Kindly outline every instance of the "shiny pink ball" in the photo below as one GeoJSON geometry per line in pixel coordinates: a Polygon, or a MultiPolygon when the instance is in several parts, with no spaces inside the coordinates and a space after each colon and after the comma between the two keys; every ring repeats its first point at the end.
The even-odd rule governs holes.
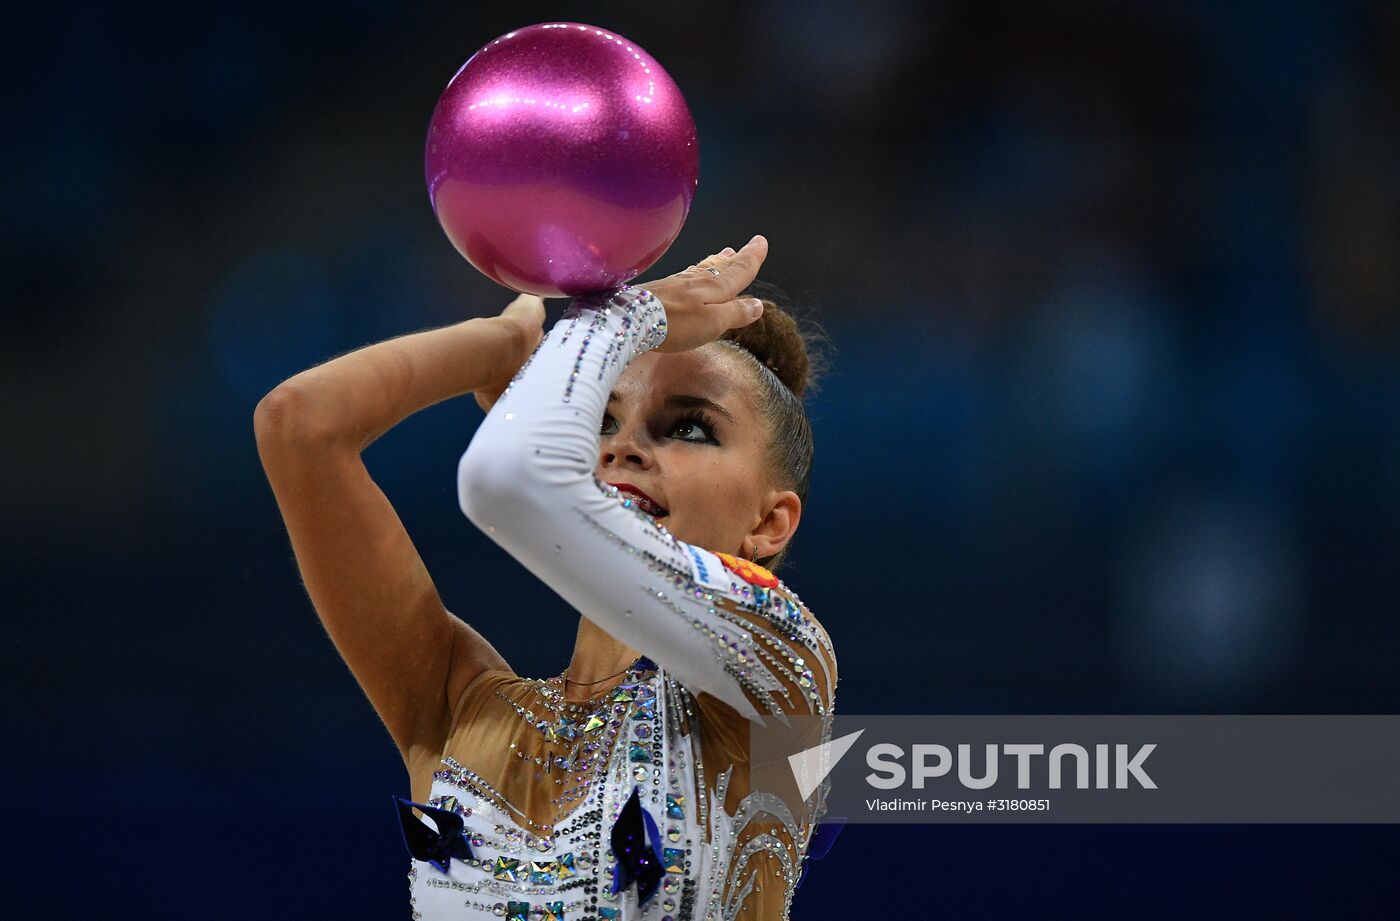
{"type": "Polygon", "coordinates": [[[449,82],[432,115],[425,151],[427,185],[437,218],[456,249],[484,274],[514,291],[552,297],[597,293],[626,284],[654,264],[677,238],[690,209],[698,182],[698,143],[694,120],[677,85],[652,57],[634,43],[610,31],[578,23],[536,24],[504,34],[477,51],[449,82]]]}

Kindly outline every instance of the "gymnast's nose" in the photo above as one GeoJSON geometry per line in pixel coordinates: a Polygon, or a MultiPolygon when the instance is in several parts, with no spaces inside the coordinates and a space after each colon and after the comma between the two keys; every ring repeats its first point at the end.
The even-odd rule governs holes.
{"type": "Polygon", "coordinates": [[[638,432],[637,426],[627,426],[612,434],[602,436],[600,447],[600,465],[604,470],[621,466],[633,466],[645,469],[652,467],[653,457],[650,449],[646,444],[646,434],[638,432]]]}

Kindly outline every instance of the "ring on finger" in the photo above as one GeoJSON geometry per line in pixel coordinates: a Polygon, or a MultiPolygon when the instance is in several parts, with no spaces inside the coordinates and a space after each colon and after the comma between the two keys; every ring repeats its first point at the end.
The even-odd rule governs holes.
{"type": "Polygon", "coordinates": [[[714,276],[719,277],[721,276],[721,271],[717,268],[710,266],[705,267],[707,271],[711,272],[714,276]]]}

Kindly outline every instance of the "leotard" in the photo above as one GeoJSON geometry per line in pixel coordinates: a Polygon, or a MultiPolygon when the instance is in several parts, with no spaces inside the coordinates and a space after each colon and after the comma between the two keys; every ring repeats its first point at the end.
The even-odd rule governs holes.
{"type": "MultiPolygon", "coordinates": [[[[409,874],[414,919],[462,919],[721,921],[787,918],[814,829],[824,812],[827,781],[802,798],[765,781],[773,768],[750,763],[749,726],[815,726],[803,746],[830,739],[837,664],[829,637],[797,595],[766,568],[684,542],[595,475],[606,400],[629,361],[665,340],[666,310],[649,291],[628,286],[607,295],[575,299],[537,347],[484,419],[458,464],[458,502],[467,518],[583,615],[642,654],[619,683],[585,703],[564,702],[562,679],[524,679],[507,670],[489,670],[468,685],[454,709],[452,728],[426,804],[399,799],[399,812],[413,857],[409,874]]],[[[532,629],[527,611],[510,620],[514,629],[532,629]]]]}

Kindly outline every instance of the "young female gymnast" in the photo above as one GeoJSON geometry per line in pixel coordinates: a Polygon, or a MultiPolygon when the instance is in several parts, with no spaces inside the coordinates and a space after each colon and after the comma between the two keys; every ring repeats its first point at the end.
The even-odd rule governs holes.
{"type": "MultiPolygon", "coordinates": [[[[810,370],[805,342],[793,319],[773,302],[743,297],[768,252],[762,236],[655,283],[573,300],[546,336],[542,300],[522,295],[501,314],[377,343],[297,374],[266,396],[254,416],[259,449],[310,597],[329,634],[389,730],[408,768],[411,799],[396,798],[410,865],[414,918],[603,919],[786,919],[829,787],[794,795],[790,768],[752,763],[750,728],[809,726],[799,748],[829,739],[837,676],[831,639],[795,593],[773,574],[798,526],[810,476],[813,441],[801,400],[810,370]],[[359,453],[395,424],[426,406],[472,391],[488,413],[458,464],[458,499],[465,516],[581,613],[571,662],[559,676],[543,680],[518,677],[481,633],[448,612],[393,509],[366,472],[359,453]]],[[[513,610],[497,629],[539,630],[528,612],[513,610]]]]}

